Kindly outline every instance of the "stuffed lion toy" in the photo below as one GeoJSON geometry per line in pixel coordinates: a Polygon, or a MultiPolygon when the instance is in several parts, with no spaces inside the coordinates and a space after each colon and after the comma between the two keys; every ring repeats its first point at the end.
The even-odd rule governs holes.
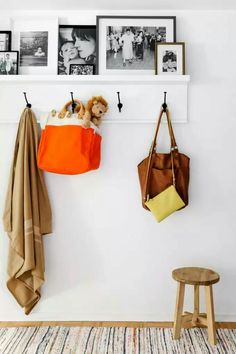
{"type": "Polygon", "coordinates": [[[91,121],[95,126],[99,127],[101,123],[103,115],[107,112],[108,108],[108,104],[105,99],[101,96],[93,96],[87,103],[85,109],[85,111],[83,117],[83,126],[89,128],[91,121]]]}

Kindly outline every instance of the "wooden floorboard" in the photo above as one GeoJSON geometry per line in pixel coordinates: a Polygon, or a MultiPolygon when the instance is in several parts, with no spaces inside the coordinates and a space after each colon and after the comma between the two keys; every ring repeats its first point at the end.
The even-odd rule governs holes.
{"type": "MultiPolygon", "coordinates": [[[[81,327],[85,326],[90,327],[130,327],[141,328],[146,327],[169,328],[173,328],[173,322],[143,322],[121,321],[0,321],[0,328],[7,327],[27,327],[50,326],[71,326],[69,327],[77,326],[81,327]]],[[[226,329],[236,329],[236,322],[216,322],[216,327],[226,329]]],[[[188,329],[188,326],[184,327],[188,329]]]]}

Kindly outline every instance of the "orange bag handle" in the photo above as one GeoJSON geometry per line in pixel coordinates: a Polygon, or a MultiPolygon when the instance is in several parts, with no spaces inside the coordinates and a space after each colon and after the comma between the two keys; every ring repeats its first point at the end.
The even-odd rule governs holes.
{"type": "MultiPolygon", "coordinates": [[[[82,119],[85,111],[84,106],[80,100],[78,99],[74,99],[74,101],[76,104],[76,106],[74,112],[77,113],[78,117],[78,118],[82,119]]],[[[59,111],[58,118],[59,118],[63,119],[68,111],[69,106],[73,105],[72,104],[72,99],[65,104],[60,112],[59,111]]]]}

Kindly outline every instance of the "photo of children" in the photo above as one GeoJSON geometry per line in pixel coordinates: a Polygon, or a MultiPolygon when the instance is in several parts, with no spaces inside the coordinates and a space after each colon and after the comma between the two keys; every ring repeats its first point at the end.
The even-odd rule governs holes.
{"type": "Polygon", "coordinates": [[[11,52],[0,51],[0,75],[17,75],[18,73],[18,51],[9,51],[11,52]]]}
{"type": "Polygon", "coordinates": [[[70,64],[70,75],[92,75],[96,72],[94,72],[95,68],[95,65],[91,64],[70,64]]]}
{"type": "Polygon", "coordinates": [[[24,67],[33,66],[48,66],[48,31],[30,31],[28,32],[20,32],[20,66],[26,66],[24,67]]]}
{"type": "Polygon", "coordinates": [[[59,35],[58,68],[58,75],[70,75],[70,65],[89,64],[96,65],[96,26],[74,26],[61,25],[59,28],[59,35]]]}
{"type": "Polygon", "coordinates": [[[145,69],[149,70],[154,68],[155,42],[166,42],[166,27],[136,27],[132,26],[128,27],[124,26],[107,26],[106,29],[106,69],[128,69],[141,70],[145,69]]]}
{"type": "Polygon", "coordinates": [[[185,75],[185,42],[167,42],[165,43],[156,43],[155,60],[155,75],[185,75]]]}
{"type": "Polygon", "coordinates": [[[164,53],[162,61],[162,72],[177,72],[177,55],[176,51],[170,51],[166,50],[164,53]]]}

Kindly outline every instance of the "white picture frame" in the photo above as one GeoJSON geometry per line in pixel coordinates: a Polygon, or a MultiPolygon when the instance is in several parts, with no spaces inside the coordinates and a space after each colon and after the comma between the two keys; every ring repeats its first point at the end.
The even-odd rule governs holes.
{"type": "MultiPolygon", "coordinates": [[[[19,74],[34,75],[46,75],[50,74],[55,75],[57,74],[57,63],[58,41],[58,17],[51,16],[53,17],[18,17],[12,18],[12,30],[13,34],[12,43],[12,50],[19,50],[19,74]],[[41,60],[40,55],[30,53],[29,58],[31,57],[31,60],[22,60],[23,56],[21,52],[23,42],[28,40],[32,34],[32,38],[38,38],[42,34],[45,38],[45,42],[46,50],[41,51],[44,61],[39,61],[41,60]],[[35,55],[35,61],[33,56],[35,55]]],[[[30,44],[34,42],[33,40],[29,40],[30,44]]]]}
{"type": "Polygon", "coordinates": [[[155,71],[156,75],[185,75],[185,42],[179,42],[177,43],[156,43],[155,58],[155,71]]]}

